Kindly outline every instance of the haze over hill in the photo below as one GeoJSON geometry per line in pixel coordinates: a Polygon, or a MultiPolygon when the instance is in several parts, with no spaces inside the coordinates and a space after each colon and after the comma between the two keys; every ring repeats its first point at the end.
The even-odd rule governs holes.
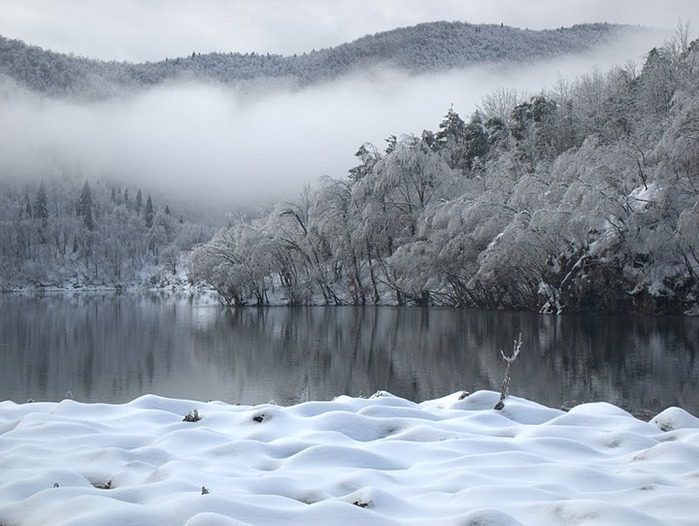
{"type": "Polygon", "coordinates": [[[344,46],[295,57],[211,54],[144,64],[102,62],[49,52],[14,41],[3,40],[0,64],[6,74],[0,77],[0,120],[0,166],[4,175],[36,180],[54,175],[75,174],[179,191],[189,198],[226,205],[267,202],[296,195],[300,187],[324,175],[342,176],[353,165],[356,148],[367,140],[380,145],[386,136],[432,128],[451,106],[466,114],[496,89],[535,91],[596,67],[603,70],[631,59],[641,63],[644,54],[657,42],[655,33],[602,24],[539,32],[489,25],[435,23],[369,36],[344,46]],[[391,62],[396,68],[365,65],[391,62]],[[482,62],[500,54],[503,62],[482,62]],[[237,62],[251,66],[247,69],[232,67],[237,62]],[[335,66],[331,57],[346,57],[335,66]],[[262,77],[276,72],[277,78],[262,77]],[[533,57],[523,64],[522,56],[533,57]]]}
{"type": "MultiPolygon", "coordinates": [[[[343,76],[266,90],[244,90],[238,83],[180,76],[154,85],[116,86],[117,96],[86,99],[37,93],[9,78],[2,88],[0,143],[2,174],[0,226],[2,277],[6,287],[43,284],[77,287],[87,284],[182,283],[181,268],[188,268],[188,279],[215,287],[226,303],[409,303],[572,312],[696,312],[696,192],[694,188],[697,42],[691,42],[688,26],[680,26],[673,38],[660,46],[619,37],[586,53],[569,53],[519,64],[509,61],[417,74],[406,67],[353,67],[343,76]],[[269,203],[254,216],[239,214],[213,236],[187,214],[187,208],[204,208],[214,203],[269,203]],[[187,196],[188,205],[171,207],[162,195],[164,188],[187,196]],[[317,180],[324,172],[336,177],[317,180]]],[[[438,53],[437,69],[454,62],[438,53]]],[[[184,62],[195,65],[201,57],[195,54],[184,62]]],[[[505,29],[488,25],[480,34],[505,29]]]]}

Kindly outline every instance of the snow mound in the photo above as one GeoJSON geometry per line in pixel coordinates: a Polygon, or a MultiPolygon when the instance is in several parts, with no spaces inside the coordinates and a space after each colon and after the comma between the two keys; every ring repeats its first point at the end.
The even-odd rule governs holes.
{"type": "Polygon", "coordinates": [[[675,407],[671,407],[663,411],[653,418],[651,422],[659,427],[663,431],[671,431],[676,429],[689,428],[699,429],[699,419],[679,408],[675,407]]]}
{"type": "Polygon", "coordinates": [[[69,400],[60,403],[0,404],[0,525],[66,525],[177,524],[189,526],[228,526],[276,524],[412,524],[515,525],[604,524],[693,524],[696,520],[696,498],[699,488],[699,419],[678,408],[669,408],[646,423],[613,405],[601,403],[578,405],[567,413],[511,396],[502,411],[492,410],[499,394],[481,390],[470,395],[462,392],[417,404],[382,391],[368,399],[343,396],[329,402],[309,402],[290,407],[270,405],[234,406],[219,402],[206,403],[147,395],[124,405],[85,404],[69,400]],[[195,409],[200,420],[185,421],[195,409]]]}

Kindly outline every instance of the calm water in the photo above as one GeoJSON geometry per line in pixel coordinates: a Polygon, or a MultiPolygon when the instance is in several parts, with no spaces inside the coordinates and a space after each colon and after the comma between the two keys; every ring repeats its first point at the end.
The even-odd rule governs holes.
{"type": "Polygon", "coordinates": [[[151,296],[83,294],[35,297],[0,294],[0,400],[61,400],[69,390],[76,401],[125,402],[148,392],[173,397],[251,404],[272,401],[286,405],[311,399],[324,401],[340,394],[368,396],[380,388],[416,401],[439,397],[458,390],[499,389],[504,367],[498,350],[510,351],[513,339],[522,332],[524,344],[521,356],[513,366],[511,393],[557,407],[567,400],[590,401],[605,400],[630,409],[660,410],[674,404],[699,415],[697,347],[699,343],[699,319],[667,318],[630,318],[548,317],[531,314],[442,309],[322,307],[249,309],[233,311],[195,301],[151,296]]]}

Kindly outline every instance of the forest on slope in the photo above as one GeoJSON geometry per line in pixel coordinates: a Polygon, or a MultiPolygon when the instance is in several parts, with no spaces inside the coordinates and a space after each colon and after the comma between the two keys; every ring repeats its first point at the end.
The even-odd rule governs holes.
{"type": "Polygon", "coordinates": [[[143,193],[137,185],[98,180],[99,175],[67,172],[21,180],[0,172],[0,288],[155,285],[183,286],[185,269],[191,283],[214,287],[227,304],[408,304],[531,310],[554,313],[591,312],[697,313],[699,257],[697,182],[699,167],[699,102],[696,81],[699,65],[699,45],[680,32],[664,46],[650,50],[642,67],[627,65],[606,73],[594,72],[531,96],[502,90],[484,99],[479,109],[464,119],[451,108],[435,131],[389,137],[385,146],[362,144],[357,153],[358,164],[344,178],[324,178],[302,190],[298,199],[247,215],[229,216],[228,226],[215,231],[214,222],[202,218],[201,209],[143,193]]]}
{"type": "Polygon", "coordinates": [[[158,287],[183,285],[182,272],[186,255],[195,245],[209,240],[214,230],[210,221],[186,208],[175,208],[158,202],[138,189],[97,181],[90,182],[74,177],[58,177],[39,182],[0,179],[0,290],[63,288],[146,286],[158,287]]]}
{"type": "Polygon", "coordinates": [[[650,50],[641,69],[630,65],[604,74],[594,72],[523,100],[504,90],[484,99],[480,109],[465,119],[450,109],[437,130],[388,138],[384,149],[365,143],[356,153],[359,163],[346,178],[323,178],[318,184],[305,188],[295,203],[280,203],[261,218],[241,218],[192,251],[189,278],[213,286],[230,305],[263,304],[280,299],[288,304],[407,304],[530,310],[554,313],[594,312],[697,313],[699,253],[699,40],[691,43],[681,31],[663,47],[650,50]]]}
{"type": "Polygon", "coordinates": [[[610,43],[630,32],[643,32],[641,28],[607,24],[581,24],[569,28],[535,31],[497,25],[478,25],[460,22],[434,22],[370,35],[336,47],[290,56],[250,53],[199,53],[194,50],[190,56],[145,63],[109,62],[57,53],[0,36],[0,75],[11,79],[21,87],[36,92],[58,97],[67,96],[92,100],[107,98],[131,91],[176,80],[211,81],[241,86],[250,85],[255,89],[271,85],[287,88],[297,88],[380,66],[400,69],[415,74],[447,70],[480,63],[533,61],[573,53],[585,53],[597,46],[610,43]]]}

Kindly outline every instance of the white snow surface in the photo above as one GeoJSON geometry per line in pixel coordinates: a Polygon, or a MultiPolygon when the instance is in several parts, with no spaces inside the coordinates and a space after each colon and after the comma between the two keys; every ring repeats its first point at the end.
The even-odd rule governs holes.
{"type": "Polygon", "coordinates": [[[59,403],[0,403],[0,525],[164,525],[211,526],[286,524],[362,525],[435,524],[443,525],[616,525],[697,524],[699,496],[699,419],[678,408],[669,408],[647,423],[612,405],[604,403],[580,404],[567,413],[514,397],[506,398],[504,410],[493,411],[499,393],[481,390],[462,399],[459,393],[419,404],[381,392],[368,399],[341,396],[332,401],[303,403],[289,408],[272,405],[235,406],[220,402],[198,402],[147,395],[125,404],[86,404],[67,399],[59,403]],[[194,408],[202,418],[195,422],[182,421],[194,408]]]}

